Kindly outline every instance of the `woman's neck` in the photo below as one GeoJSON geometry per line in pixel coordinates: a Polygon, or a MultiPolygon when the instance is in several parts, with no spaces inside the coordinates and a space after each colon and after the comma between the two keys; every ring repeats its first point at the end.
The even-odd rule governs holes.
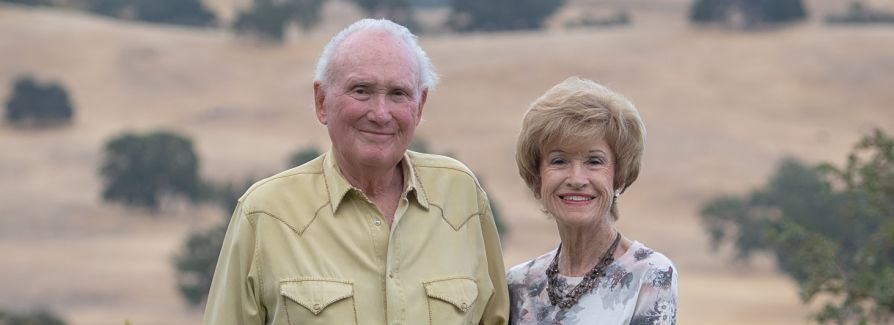
{"type": "MultiPolygon", "coordinates": [[[[559,225],[559,232],[562,244],[558,263],[559,273],[566,276],[573,276],[577,277],[586,275],[595,266],[599,263],[618,235],[617,231],[614,227],[612,223],[606,220],[592,227],[566,226],[559,225]]],[[[620,251],[622,246],[620,242],[613,255],[620,251]]]]}

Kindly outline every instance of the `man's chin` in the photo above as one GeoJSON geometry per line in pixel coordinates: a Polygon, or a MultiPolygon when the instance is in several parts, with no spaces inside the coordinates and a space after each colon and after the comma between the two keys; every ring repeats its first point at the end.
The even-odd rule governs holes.
{"type": "Polygon", "coordinates": [[[397,164],[403,157],[406,150],[401,150],[397,148],[379,149],[381,148],[367,148],[365,149],[360,149],[353,152],[353,154],[347,153],[346,158],[352,161],[350,163],[373,166],[392,166],[397,164]]]}

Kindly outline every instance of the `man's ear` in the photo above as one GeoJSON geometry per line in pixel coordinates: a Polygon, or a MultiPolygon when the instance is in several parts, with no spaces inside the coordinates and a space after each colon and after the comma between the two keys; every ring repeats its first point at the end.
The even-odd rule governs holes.
{"type": "Polygon", "coordinates": [[[327,125],[327,113],[324,106],[325,97],[325,93],[323,87],[318,80],[313,83],[314,101],[315,109],[315,113],[318,119],[322,124],[327,125]]]}
{"type": "Polygon", "coordinates": [[[416,114],[416,125],[418,125],[421,120],[422,116],[423,108],[426,102],[428,89],[423,89],[419,100],[418,107],[416,114]]]}

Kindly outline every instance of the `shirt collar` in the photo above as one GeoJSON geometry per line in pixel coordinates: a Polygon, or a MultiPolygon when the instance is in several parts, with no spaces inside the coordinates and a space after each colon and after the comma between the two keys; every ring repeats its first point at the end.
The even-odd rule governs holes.
{"type": "MultiPolygon", "coordinates": [[[[335,160],[335,156],[331,150],[324,156],[323,168],[323,172],[329,197],[333,215],[348,194],[353,191],[359,194],[363,193],[358,189],[354,188],[345,178],[339,169],[335,160]]],[[[402,169],[404,180],[404,185],[403,196],[408,198],[413,197],[424,209],[429,210],[429,203],[423,187],[419,179],[409,154],[406,152],[400,162],[404,167],[402,169]],[[414,195],[408,195],[412,192],[414,195]]]]}

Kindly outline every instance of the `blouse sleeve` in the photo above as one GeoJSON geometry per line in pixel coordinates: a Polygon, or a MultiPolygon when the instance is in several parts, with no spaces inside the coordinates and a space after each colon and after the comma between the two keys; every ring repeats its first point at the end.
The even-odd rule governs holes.
{"type": "Polygon", "coordinates": [[[665,258],[665,263],[653,264],[644,277],[640,290],[633,316],[630,323],[632,325],[654,324],[667,325],[676,324],[677,298],[677,271],[673,264],[665,258]]]}

